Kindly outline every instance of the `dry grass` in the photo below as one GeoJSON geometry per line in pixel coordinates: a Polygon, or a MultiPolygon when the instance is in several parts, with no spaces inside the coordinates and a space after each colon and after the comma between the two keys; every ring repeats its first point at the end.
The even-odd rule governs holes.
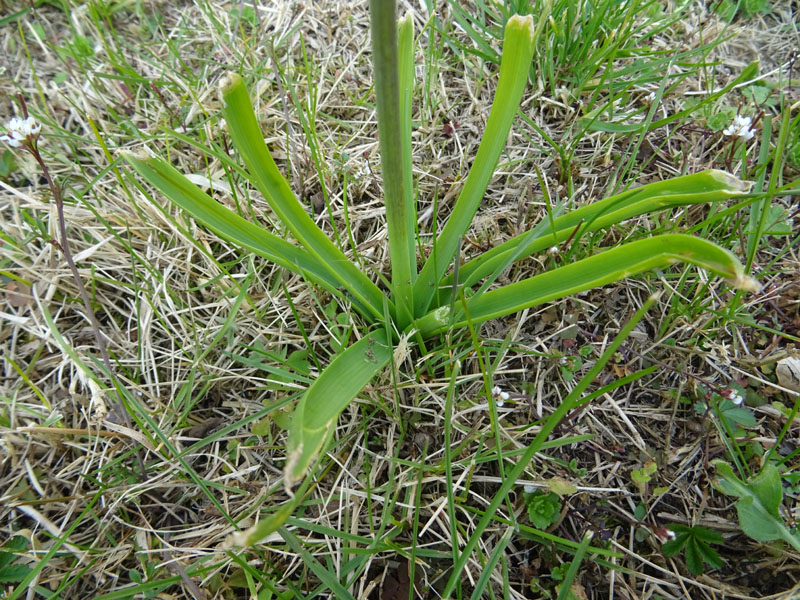
{"type": "MultiPolygon", "coordinates": [[[[114,393],[100,391],[87,374],[103,372],[77,287],[52,239],[58,229],[54,209],[35,162],[19,153],[12,173],[0,179],[2,408],[1,525],[4,540],[20,534],[28,541],[16,564],[44,566],[20,597],[98,598],[141,580],[166,582],[156,597],[246,598],[251,571],[300,598],[315,590],[318,582],[300,551],[276,533],[258,549],[235,555],[222,549],[226,536],[286,499],[281,485],[284,434],[265,409],[293,400],[330,356],[330,342],[348,325],[331,318],[332,301],[302,281],[221,241],[108,165],[123,150],[151,149],[213,189],[214,197],[263,223],[273,222],[266,202],[237,181],[235,198],[222,165],[163,132],[170,128],[207,144],[225,143],[215,83],[230,69],[261,74],[252,93],[263,130],[279,164],[327,233],[334,234],[322,197],[322,183],[330,196],[333,223],[344,233],[343,182],[346,173],[349,219],[359,256],[369,272],[388,274],[388,249],[379,182],[365,3],[278,3],[260,8],[254,26],[238,19],[238,5],[176,4],[123,5],[103,20],[85,3],[68,14],[44,4],[1,31],[0,119],[15,115],[14,96],[20,92],[44,127],[41,147],[65,194],[70,245],[113,358],[115,374],[148,415],[127,428],[114,393]],[[301,103],[316,92],[316,135],[326,167],[316,170],[289,92],[275,83],[269,40],[273,40],[279,65],[301,103]],[[59,54],[77,33],[96,44],[93,55],[80,60],[59,54]],[[307,372],[275,373],[293,352],[309,350],[307,372]],[[301,34],[314,69],[304,67],[301,34]],[[231,312],[243,285],[246,299],[231,312]]],[[[798,335],[798,258],[793,236],[768,238],[753,265],[764,292],[745,298],[742,310],[773,332],[727,318],[728,287],[693,270],[642,277],[483,326],[483,350],[494,363],[494,382],[513,394],[499,414],[504,454],[528,445],[536,420],[551,413],[575,382],[560,360],[585,348],[590,362],[653,290],[664,294],[604,374],[603,384],[653,364],[654,374],[597,399],[561,425],[552,439],[587,436],[538,455],[509,503],[502,506],[462,576],[468,593],[510,520],[527,524],[521,486],[561,478],[578,486],[563,502],[563,515],[548,531],[577,542],[588,527],[598,533],[594,543],[618,554],[582,564],[574,589],[577,598],[788,598],[798,586],[798,555],[782,546],[755,543],[740,532],[731,498],[712,489],[710,460],[724,455],[723,435],[692,408],[702,390],[748,386],[758,426],[748,429],[750,444],[768,448],[780,437],[784,456],[797,448],[797,430],[771,402],[792,406],[796,397],[777,386],[770,366],[793,347],[798,335]],[[669,523],[698,524],[723,532],[725,568],[693,577],[680,557],[664,558],[657,535],[669,523]],[[632,480],[631,472],[654,459],[659,468],[644,494],[632,480]],[[647,506],[644,519],[633,516],[640,502],[647,506]]],[[[501,480],[480,367],[468,339],[446,345],[464,361],[452,417],[453,481],[444,473],[445,353],[410,354],[394,374],[379,378],[340,416],[336,443],[303,510],[289,528],[311,555],[338,575],[355,598],[395,598],[408,592],[407,562],[413,556],[418,597],[437,598],[452,563],[452,547],[465,541],[501,480]],[[457,497],[458,540],[454,539],[447,507],[448,485],[457,497]]],[[[544,203],[534,164],[542,171],[550,195],[583,204],[615,187],[614,166],[631,150],[628,137],[593,131],[580,140],[572,166],[573,189],[540,133],[518,121],[464,253],[492,246],[543,219],[544,203]]],[[[418,105],[413,143],[422,228],[445,219],[480,140],[495,82],[491,65],[446,46],[432,67],[431,92],[418,105]]],[[[653,132],[639,151],[636,170],[623,184],[645,183],[677,173],[724,166],[729,142],[697,120],[653,132]]],[[[756,53],[773,82],[797,40],[795,3],[780,3],[771,14],[731,26],[732,39],[715,51],[724,63],[712,73],[714,86],[730,81],[756,53]]],[[[527,584],[537,576],[552,591],[550,572],[570,555],[524,531],[513,536],[491,578],[495,596],[543,598],[527,584]]],[[[582,101],[536,81],[522,106],[553,140],[568,140],[582,101]]],[[[701,207],[615,229],[594,243],[605,246],[625,237],[703,222],[709,209],[701,207]]],[[[667,47],[710,39],[722,24],[699,2],[682,30],[667,31],[658,39],[667,47]]],[[[662,101],[665,115],[710,81],[689,80],[662,101]]],[[[561,259],[543,255],[506,274],[518,280],[561,259]]],[[[631,88],[631,107],[640,106],[657,84],[631,88]]],[[[701,233],[725,241],[733,234],[710,224],[701,233]]],[[[795,494],[788,493],[784,509],[794,515],[795,494]]],[[[454,28],[451,39],[470,41],[454,28]]],[[[416,16],[418,33],[428,17],[416,16]]]]}

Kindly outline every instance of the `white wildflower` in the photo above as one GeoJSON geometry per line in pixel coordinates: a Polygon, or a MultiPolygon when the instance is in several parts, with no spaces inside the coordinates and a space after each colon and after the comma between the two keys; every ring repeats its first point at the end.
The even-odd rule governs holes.
{"type": "Polygon", "coordinates": [[[558,246],[553,246],[547,251],[552,255],[558,255],[560,251],[558,246]]]}
{"type": "Polygon", "coordinates": [[[731,137],[741,138],[746,141],[754,137],[755,134],[751,128],[752,124],[752,120],[751,117],[744,117],[738,114],[734,117],[733,122],[730,126],[723,130],[724,135],[731,137]]]}
{"type": "Polygon", "coordinates": [[[740,405],[744,402],[744,398],[738,391],[734,389],[730,389],[728,392],[728,397],[731,402],[736,405],[740,405]]]}
{"type": "Polygon", "coordinates": [[[14,138],[4,134],[5,135],[0,135],[0,140],[12,148],[16,148],[21,147],[22,143],[18,140],[14,138]]]}
{"type": "Polygon", "coordinates": [[[526,484],[524,487],[524,492],[528,494],[532,494],[536,491],[536,487],[530,484],[526,484]]]}
{"type": "Polygon", "coordinates": [[[656,97],[656,93],[652,91],[646,95],[645,98],[646,101],[651,102],[655,101],[656,97]]]}
{"type": "Polygon", "coordinates": [[[24,119],[17,117],[12,118],[8,123],[6,127],[8,133],[0,136],[0,140],[13,148],[19,148],[27,141],[34,140],[41,130],[41,124],[37,123],[34,118],[30,116],[24,119]]]}
{"type": "Polygon", "coordinates": [[[509,400],[510,396],[508,392],[503,391],[499,386],[494,386],[491,391],[492,395],[496,400],[496,407],[503,407],[506,400],[509,400]]]}
{"type": "Polygon", "coordinates": [[[667,538],[671,539],[675,539],[677,536],[675,532],[671,530],[666,530],[666,534],[667,538]]]}
{"type": "Polygon", "coordinates": [[[496,401],[496,405],[499,409],[500,408],[504,407],[504,401],[501,399],[496,401]]]}

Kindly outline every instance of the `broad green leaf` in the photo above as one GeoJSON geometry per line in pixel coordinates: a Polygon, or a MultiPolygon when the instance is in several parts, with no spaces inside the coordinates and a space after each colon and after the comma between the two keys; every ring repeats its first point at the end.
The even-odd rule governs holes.
{"type": "Polygon", "coordinates": [[[736,505],[740,526],[745,534],[758,541],[784,540],[800,552],[800,540],[785,524],[778,509],[782,500],[783,491],[779,474],[777,468],[771,463],[766,464],[760,473],[746,483],[736,477],[730,465],[722,461],[714,461],[720,478],[714,483],[720,490],[729,495],[737,496],[739,499],[736,505]]]}
{"type": "Polygon", "coordinates": [[[722,561],[717,552],[710,547],[709,543],[719,544],[723,542],[722,536],[716,531],[700,526],[691,527],[678,524],[671,524],[667,528],[676,533],[676,537],[662,546],[662,554],[666,557],[670,557],[676,554],[685,547],[686,562],[690,571],[696,575],[702,574],[704,562],[715,568],[722,568],[722,561]]]}
{"type": "MultiPolygon", "coordinates": [[[[607,284],[655,268],[662,268],[678,262],[686,262],[697,265],[729,280],[737,287],[752,289],[755,284],[752,279],[744,275],[742,265],[733,254],[706,240],[680,234],[666,234],[626,244],[545,273],[469,298],[467,304],[471,322],[476,324],[607,284]]],[[[414,324],[424,337],[446,330],[450,320],[449,307],[442,307],[421,318],[414,324]]],[[[455,313],[452,317],[453,327],[464,327],[467,322],[462,309],[456,305],[455,313]]]]}
{"type": "MultiPolygon", "coordinates": [[[[515,261],[559,244],[572,237],[579,225],[583,234],[606,228],[633,217],[672,207],[720,201],[746,195],[752,185],[720,170],[708,170],[702,172],[645,185],[590,204],[555,219],[551,228],[543,228],[542,235],[529,242],[526,248],[516,254],[515,261]]],[[[489,274],[509,256],[525,239],[526,234],[519,234],[459,267],[459,284],[470,287],[489,274]]],[[[448,276],[441,284],[446,288],[452,285],[452,276],[448,276]]]]}
{"type": "Polygon", "coordinates": [[[230,74],[221,87],[224,103],[223,113],[232,139],[249,171],[254,177],[259,189],[273,210],[301,244],[336,281],[370,310],[372,318],[382,318],[383,295],[375,284],[351,262],[345,256],[314,222],[292,192],[288,183],[278,169],[264,141],[246,88],[241,78],[235,74],[230,74]]]}
{"type": "Polygon", "coordinates": [[[0,569],[4,568],[12,562],[16,557],[17,553],[24,551],[28,544],[28,540],[23,535],[17,535],[12,538],[1,547],[0,548],[0,569]]]}
{"type": "Polygon", "coordinates": [[[538,490],[530,494],[525,494],[525,501],[528,511],[528,515],[533,525],[537,528],[542,530],[546,529],[559,518],[561,509],[561,502],[558,495],[552,492],[544,492],[538,490]]]}
{"type": "Polygon", "coordinates": [[[734,430],[737,424],[742,427],[753,427],[757,424],[757,420],[755,416],[748,408],[737,406],[729,400],[724,400],[719,407],[719,412],[722,418],[727,420],[730,427],[734,430]]]}
{"type": "MultiPolygon", "coordinates": [[[[307,252],[250,222],[218,203],[165,161],[154,157],[138,157],[124,152],[122,156],[137,173],[183,210],[222,237],[293,272],[299,273],[341,298],[346,298],[339,289],[340,283],[318,259],[307,252]]],[[[364,315],[372,315],[366,305],[353,298],[355,307],[364,315]]]]}
{"type": "Polygon", "coordinates": [[[772,463],[768,463],[760,472],[749,480],[748,487],[768,512],[776,518],[780,518],[779,508],[783,497],[783,490],[780,475],[777,469],[772,463]]]}
{"type": "Polygon", "coordinates": [[[453,210],[443,230],[436,240],[433,251],[426,261],[414,286],[414,315],[423,315],[427,309],[436,290],[436,286],[448,268],[458,248],[459,240],[468,229],[484,195],[505,144],[524,89],[526,85],[535,43],[541,24],[546,17],[542,15],[535,31],[532,16],[522,17],[515,15],[509,19],[506,25],[498,86],[484,133],[475,158],[453,210]]]}
{"type": "Polygon", "coordinates": [[[285,485],[289,489],[304,476],[312,461],[323,448],[332,432],[339,414],[356,396],[363,388],[391,359],[392,348],[383,329],[369,334],[339,354],[309,388],[298,403],[293,416],[287,445],[288,455],[285,471],[285,485]]]}
{"type": "Polygon", "coordinates": [[[778,205],[771,205],[768,210],[766,221],[766,229],[762,234],[778,236],[789,235],[793,232],[793,220],[785,208],[778,205]]]}
{"type": "Polygon", "coordinates": [[[22,581],[28,574],[31,570],[31,568],[25,565],[11,565],[0,569],[0,583],[13,583],[22,581]]]}

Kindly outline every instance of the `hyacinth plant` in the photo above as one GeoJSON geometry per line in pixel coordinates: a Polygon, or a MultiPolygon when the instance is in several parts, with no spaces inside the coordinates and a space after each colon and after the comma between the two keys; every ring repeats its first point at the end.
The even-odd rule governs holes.
{"type": "Polygon", "coordinates": [[[750,185],[720,171],[706,171],[639,187],[565,213],[558,205],[539,225],[462,264],[458,255],[461,238],[467,233],[493,175],[523,95],[537,39],[546,15],[535,24],[532,16],[514,16],[506,23],[497,91],[480,145],[453,209],[442,229],[434,233],[431,251],[418,271],[417,215],[412,176],[411,118],[414,93],[414,40],[411,15],[396,21],[394,0],[370,0],[376,107],[392,276],[380,286],[319,229],[279,171],[265,143],[244,81],[237,75],[229,75],[222,84],[223,112],[232,141],[245,165],[229,164],[260,191],[295,243],[250,222],[211,198],[165,161],[156,157],[124,155],[135,171],[177,205],[220,236],[303,277],[337,298],[344,310],[357,310],[363,325],[358,341],[341,350],[310,386],[295,407],[288,436],[284,479],[293,500],[257,526],[232,538],[235,545],[254,544],[288,519],[308,486],[315,461],[331,439],[340,412],[392,361],[396,348],[418,344],[449,331],[471,326],[677,262],[690,263],[729,280],[737,288],[754,286],[734,254],[708,241],[683,234],[665,234],[625,244],[503,287],[493,286],[500,274],[513,263],[541,251],[580,240],[584,236],[638,215],[675,206],[722,201],[748,194],[750,185]]]}

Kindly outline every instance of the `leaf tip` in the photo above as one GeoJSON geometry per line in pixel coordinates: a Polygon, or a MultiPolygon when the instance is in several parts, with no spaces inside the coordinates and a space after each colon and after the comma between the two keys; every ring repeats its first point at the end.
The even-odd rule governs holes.
{"type": "Polygon", "coordinates": [[[708,171],[711,177],[727,188],[733,193],[740,194],[745,194],[749,193],[753,185],[753,181],[748,181],[742,180],[727,172],[715,169],[708,171]]]}
{"type": "Polygon", "coordinates": [[[224,96],[228,94],[232,88],[241,83],[242,81],[241,77],[236,73],[229,73],[221,79],[219,83],[219,89],[220,93],[224,96]]]}
{"type": "Polygon", "coordinates": [[[535,40],[535,29],[532,15],[520,16],[522,15],[512,15],[507,22],[506,26],[508,31],[515,29],[528,32],[531,44],[533,44],[535,40]]]}
{"type": "Polygon", "coordinates": [[[750,292],[757,292],[762,288],[755,278],[752,277],[745,274],[738,274],[731,282],[731,285],[735,288],[750,292]]]}
{"type": "Polygon", "coordinates": [[[231,550],[248,546],[248,531],[238,531],[226,536],[221,546],[222,550],[231,550]]]}
{"type": "Polygon", "coordinates": [[[125,150],[120,152],[120,157],[126,161],[126,162],[131,163],[138,161],[148,161],[151,157],[146,151],[142,150],[134,151],[125,150]]]}

